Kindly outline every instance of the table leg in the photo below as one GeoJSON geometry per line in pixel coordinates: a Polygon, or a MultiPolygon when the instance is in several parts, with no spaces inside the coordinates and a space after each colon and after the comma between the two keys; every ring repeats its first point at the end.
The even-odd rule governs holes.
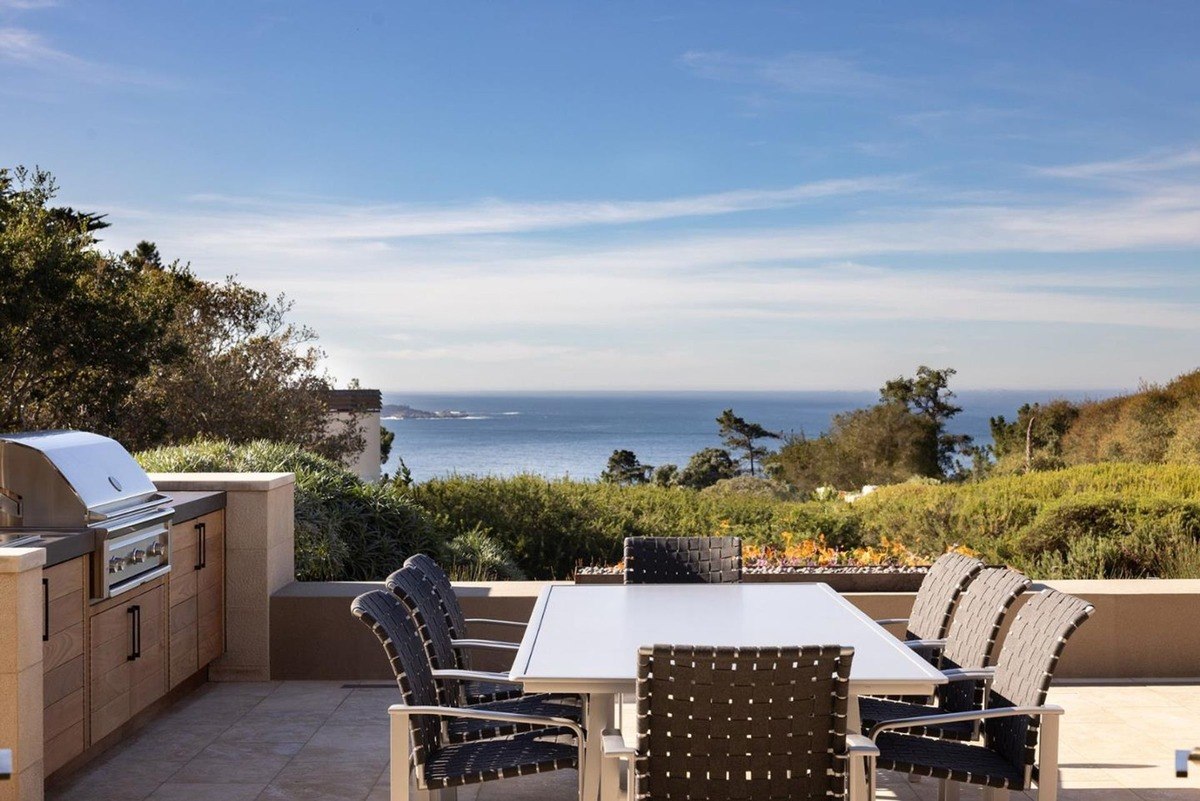
{"type": "Polygon", "coordinates": [[[602,745],[603,732],[614,725],[614,695],[610,693],[590,693],[588,699],[585,727],[587,735],[585,747],[584,784],[582,801],[601,801],[601,780],[603,754],[602,745]]]}

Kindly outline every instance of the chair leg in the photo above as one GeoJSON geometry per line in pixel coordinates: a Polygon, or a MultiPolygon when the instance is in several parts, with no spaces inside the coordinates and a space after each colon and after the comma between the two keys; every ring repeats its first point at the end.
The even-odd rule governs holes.
{"type": "Polygon", "coordinates": [[[984,787],[982,793],[983,801],[1008,801],[1009,791],[1003,788],[988,787],[984,787]]]}
{"type": "Polygon", "coordinates": [[[391,711],[389,718],[390,726],[389,756],[390,762],[390,801],[410,801],[411,796],[410,789],[411,777],[409,757],[409,723],[408,716],[397,711],[391,711]]]}
{"type": "Polygon", "coordinates": [[[950,780],[942,779],[939,780],[938,801],[959,801],[960,793],[960,787],[959,783],[950,780]]]}
{"type": "Polygon", "coordinates": [[[1060,718],[1057,714],[1041,715],[1039,738],[1038,771],[1037,793],[1038,801],[1057,801],[1059,774],[1058,763],[1059,727],[1060,718]]]}

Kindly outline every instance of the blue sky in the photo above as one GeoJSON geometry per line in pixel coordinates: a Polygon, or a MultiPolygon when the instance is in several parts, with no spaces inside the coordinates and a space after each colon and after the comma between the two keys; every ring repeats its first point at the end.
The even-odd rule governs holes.
{"type": "Polygon", "coordinates": [[[871,388],[922,363],[957,367],[961,388],[1130,388],[1197,368],[1200,335],[1200,6],[1194,3],[570,3],[193,3],[0,0],[0,165],[38,164],[57,174],[66,203],[110,213],[104,246],[120,249],[147,238],[209,279],[226,275],[295,300],[294,318],[318,329],[333,375],[390,390],[871,388]]]}

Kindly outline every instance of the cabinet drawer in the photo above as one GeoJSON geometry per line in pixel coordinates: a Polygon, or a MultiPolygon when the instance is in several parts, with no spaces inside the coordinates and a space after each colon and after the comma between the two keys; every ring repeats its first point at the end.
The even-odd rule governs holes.
{"type": "Polygon", "coordinates": [[[48,642],[54,635],[82,624],[87,601],[88,559],[81,557],[43,570],[43,602],[45,618],[43,622],[43,640],[48,642]]]}
{"type": "Polygon", "coordinates": [[[166,589],[161,583],[94,613],[89,622],[91,638],[89,657],[91,667],[89,683],[90,691],[91,742],[95,743],[118,728],[135,714],[165,693],[167,682],[166,645],[167,640],[166,589]]]}

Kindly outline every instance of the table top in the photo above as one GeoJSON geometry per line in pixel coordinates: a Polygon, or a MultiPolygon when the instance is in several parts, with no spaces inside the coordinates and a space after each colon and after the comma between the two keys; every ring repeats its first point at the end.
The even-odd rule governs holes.
{"type": "Polygon", "coordinates": [[[853,691],[926,693],[946,681],[940,672],[830,588],[820,583],[774,583],[706,585],[619,585],[549,586],[541,592],[510,674],[530,691],[631,692],[636,682],[637,648],[660,643],[744,647],[755,646],[838,645],[855,647],[850,679],[853,691]]]}

